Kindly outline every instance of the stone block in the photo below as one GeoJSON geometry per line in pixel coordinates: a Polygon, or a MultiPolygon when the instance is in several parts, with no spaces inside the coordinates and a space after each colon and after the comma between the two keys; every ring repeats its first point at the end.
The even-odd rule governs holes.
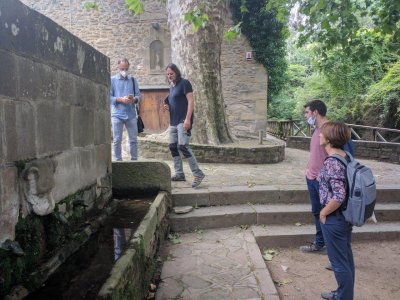
{"type": "Polygon", "coordinates": [[[80,80],[81,78],[73,74],[60,70],[58,70],[57,73],[58,90],[57,91],[57,98],[61,103],[66,104],[74,105],[77,101],[77,93],[76,82],[80,80]]]}
{"type": "Polygon", "coordinates": [[[65,106],[55,103],[52,104],[48,103],[39,103],[36,108],[37,114],[37,126],[36,139],[38,148],[36,152],[42,154],[46,153],[49,154],[66,150],[71,147],[71,124],[72,124],[70,116],[71,114],[69,106],[65,106]]]}
{"type": "Polygon", "coordinates": [[[142,220],[134,235],[135,238],[142,238],[143,240],[145,255],[147,257],[151,257],[153,254],[155,237],[155,233],[157,229],[158,221],[157,210],[153,204],[152,204],[149,210],[145,216],[142,220]]]}
{"type": "MultiPolygon", "coordinates": [[[[3,26],[0,26],[0,40],[2,41],[1,46],[3,49],[25,53],[35,53],[35,43],[31,40],[34,36],[35,28],[34,23],[30,23],[32,15],[32,10],[29,9],[19,1],[5,0],[0,2],[0,22],[3,26]]],[[[38,15],[40,14],[36,13],[34,14],[38,15]]]]}
{"type": "Polygon", "coordinates": [[[96,145],[109,143],[111,140],[111,132],[110,127],[107,126],[110,124],[110,116],[102,111],[93,111],[94,117],[94,144],[96,145]]]}
{"type": "Polygon", "coordinates": [[[89,109],[94,109],[96,100],[96,88],[95,84],[91,81],[87,79],[76,77],[76,84],[75,82],[76,94],[75,105],[77,106],[81,106],[85,107],[89,109]]]}
{"type": "Polygon", "coordinates": [[[57,93],[57,84],[56,69],[43,64],[32,61],[25,58],[19,57],[18,60],[18,73],[19,89],[18,96],[22,99],[35,100],[39,99],[44,100],[55,100],[57,93]]]}
{"type": "Polygon", "coordinates": [[[245,187],[236,187],[234,186],[225,188],[224,191],[219,191],[219,189],[210,189],[209,200],[211,206],[216,205],[230,205],[252,203],[252,204],[271,203],[277,203],[279,200],[279,191],[276,187],[270,186],[255,186],[251,188],[245,187]]]}
{"type": "Polygon", "coordinates": [[[169,167],[166,163],[158,161],[130,161],[128,162],[112,162],[112,179],[113,195],[116,197],[130,197],[133,195],[137,196],[142,195],[156,195],[160,191],[164,191],[171,192],[171,172],[169,167]]]}
{"type": "Polygon", "coordinates": [[[14,240],[15,236],[15,226],[18,222],[19,212],[20,200],[18,192],[18,172],[16,167],[10,167],[6,168],[0,168],[0,235],[0,243],[7,239],[14,240]]]}
{"type": "Polygon", "coordinates": [[[96,87],[96,95],[95,108],[101,110],[106,110],[109,114],[110,110],[110,91],[108,86],[98,84],[96,87]]]}
{"type": "Polygon", "coordinates": [[[81,177],[81,179],[80,179],[82,183],[84,182],[89,183],[95,181],[97,177],[96,170],[95,152],[95,148],[93,147],[87,147],[83,148],[78,148],[79,154],[79,168],[78,172],[81,177]]]}
{"type": "Polygon", "coordinates": [[[5,161],[10,162],[18,160],[17,151],[16,151],[18,143],[17,140],[17,132],[16,111],[15,102],[6,101],[3,106],[4,112],[4,139],[5,161]]]}
{"type": "Polygon", "coordinates": [[[171,206],[171,195],[165,192],[160,192],[157,196],[155,200],[153,202],[154,207],[157,209],[157,213],[158,223],[162,222],[166,217],[168,213],[171,206]]]}
{"type": "Polygon", "coordinates": [[[6,160],[6,151],[5,146],[3,149],[3,140],[5,137],[5,128],[4,120],[5,122],[4,111],[4,106],[2,100],[0,96],[0,165],[4,163],[6,160]]]}
{"type": "Polygon", "coordinates": [[[301,187],[292,186],[284,187],[281,188],[279,195],[279,202],[282,203],[309,203],[309,194],[306,185],[305,185],[301,187]]]}
{"type": "Polygon", "coordinates": [[[16,102],[16,119],[17,141],[17,148],[15,149],[17,154],[18,160],[32,158],[36,157],[36,134],[35,117],[36,115],[33,107],[28,102],[16,102]]]}
{"type": "Polygon", "coordinates": [[[96,145],[95,148],[94,158],[95,162],[96,170],[96,174],[98,174],[98,176],[103,176],[109,172],[111,173],[111,155],[110,144],[105,144],[101,145],[96,145]]]}
{"type": "Polygon", "coordinates": [[[2,41],[1,48],[28,57],[32,56],[50,65],[69,70],[73,73],[100,83],[104,83],[108,84],[110,76],[110,70],[109,59],[104,55],[79,39],[47,17],[29,8],[20,2],[12,0],[4,0],[0,2],[0,11],[2,12],[0,16],[0,40],[2,41]]]}
{"type": "Polygon", "coordinates": [[[207,190],[197,190],[189,189],[187,190],[174,192],[172,198],[173,196],[173,206],[210,206],[209,191],[207,190]]]}
{"type": "Polygon", "coordinates": [[[81,107],[76,107],[72,109],[73,113],[72,117],[73,131],[73,136],[72,138],[73,146],[78,147],[83,147],[88,145],[92,145],[94,142],[94,111],[81,107]]]}
{"type": "Polygon", "coordinates": [[[55,186],[52,191],[53,197],[56,203],[74,193],[82,188],[81,180],[79,172],[79,163],[80,159],[78,150],[74,149],[74,150],[65,151],[59,155],[55,156],[54,159],[57,165],[54,175],[54,180],[55,186]]]}
{"type": "MultiPolygon", "coordinates": [[[[1,68],[0,77],[0,94],[12,98],[16,98],[17,92],[17,69],[15,55],[9,52],[0,49],[0,64],[1,68]]],[[[1,26],[4,26],[3,22],[1,26]]]]}

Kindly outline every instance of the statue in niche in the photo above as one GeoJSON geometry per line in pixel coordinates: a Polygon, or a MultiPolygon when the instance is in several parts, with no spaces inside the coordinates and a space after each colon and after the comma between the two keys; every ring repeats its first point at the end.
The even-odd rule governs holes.
{"type": "Polygon", "coordinates": [[[55,207],[55,202],[52,196],[52,190],[55,186],[54,179],[54,174],[56,167],[56,163],[51,159],[47,158],[33,161],[27,164],[22,173],[23,183],[23,189],[26,200],[29,204],[29,209],[38,215],[42,216],[47,215],[53,212],[55,207]]]}
{"type": "Polygon", "coordinates": [[[150,45],[150,68],[151,70],[162,71],[164,66],[164,54],[163,43],[159,40],[154,40],[150,45]]]}

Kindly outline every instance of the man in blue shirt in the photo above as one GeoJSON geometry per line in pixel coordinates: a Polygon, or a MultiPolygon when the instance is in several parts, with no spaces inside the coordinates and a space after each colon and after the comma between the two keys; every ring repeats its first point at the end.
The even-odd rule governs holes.
{"type": "Polygon", "coordinates": [[[123,127],[125,125],[128,134],[130,145],[130,152],[131,160],[137,160],[138,156],[137,145],[137,135],[138,135],[136,106],[140,102],[141,98],[140,91],[136,79],[128,74],[129,66],[129,61],[125,58],[118,61],[118,69],[119,73],[111,77],[110,102],[111,115],[113,135],[113,146],[114,160],[118,161],[122,161],[121,150],[123,127]]]}

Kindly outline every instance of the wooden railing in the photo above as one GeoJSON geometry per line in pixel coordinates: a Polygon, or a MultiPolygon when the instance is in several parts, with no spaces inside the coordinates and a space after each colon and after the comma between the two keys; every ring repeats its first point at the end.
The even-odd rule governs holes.
{"type": "MultiPolygon", "coordinates": [[[[362,140],[384,142],[396,143],[400,143],[400,130],[387,128],[368,126],[359,125],[353,124],[347,124],[351,130],[353,140],[362,140]]],[[[270,134],[280,138],[286,140],[288,136],[305,136],[303,137],[311,136],[312,128],[311,126],[301,121],[297,120],[285,120],[281,121],[267,121],[267,132],[270,134]]]]}

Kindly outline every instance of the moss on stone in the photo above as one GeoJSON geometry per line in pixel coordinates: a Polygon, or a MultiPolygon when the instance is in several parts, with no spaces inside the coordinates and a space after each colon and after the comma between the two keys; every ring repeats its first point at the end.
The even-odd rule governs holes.
{"type": "Polygon", "coordinates": [[[18,173],[19,176],[25,168],[26,164],[33,160],[34,159],[27,159],[25,160],[19,160],[14,162],[15,165],[17,169],[18,173]]]}
{"type": "Polygon", "coordinates": [[[42,254],[43,254],[43,226],[39,216],[30,215],[28,217],[20,219],[16,226],[16,238],[26,255],[19,257],[15,256],[12,252],[3,250],[0,251],[0,282],[2,283],[0,286],[0,298],[4,297],[12,286],[23,281],[23,276],[33,270],[34,267],[38,264],[42,254]]]}

